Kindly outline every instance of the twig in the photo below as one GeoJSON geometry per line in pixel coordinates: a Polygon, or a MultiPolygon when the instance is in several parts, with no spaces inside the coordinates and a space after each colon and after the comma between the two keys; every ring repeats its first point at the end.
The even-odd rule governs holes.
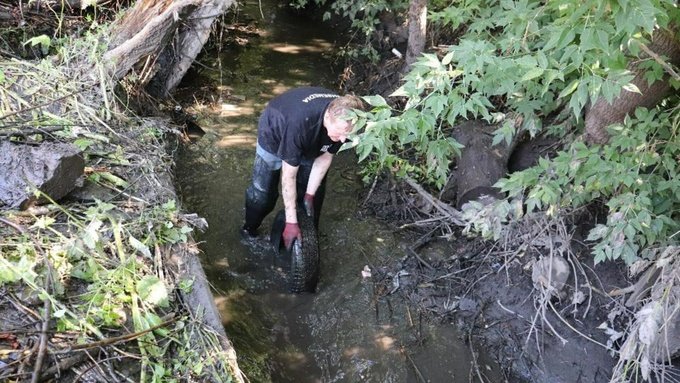
{"type": "Polygon", "coordinates": [[[420,237],[414,244],[410,246],[414,251],[418,249],[426,244],[431,240],[432,236],[437,229],[436,228],[431,230],[427,233],[420,237]]]}
{"type": "Polygon", "coordinates": [[[410,362],[419,380],[425,383],[428,382],[428,381],[421,372],[409,354],[402,345],[401,351],[407,358],[410,362]]]}
{"type": "Polygon", "coordinates": [[[677,81],[680,81],[680,75],[665,61],[657,54],[648,47],[642,42],[638,42],[642,50],[650,56],[665,69],[665,71],[677,81]]]}
{"type": "MultiPolygon", "coordinates": [[[[51,302],[49,298],[44,299],[44,314],[41,331],[40,338],[38,346],[38,352],[32,375],[31,383],[38,383],[40,379],[41,375],[41,371],[47,347],[47,332],[49,328],[49,321],[51,314],[51,302]]],[[[48,267],[49,273],[51,274],[51,267],[48,267]]],[[[46,277],[47,279],[51,279],[51,276],[52,275],[46,277]]],[[[47,290],[50,291],[51,289],[47,290]]]]}
{"type": "Polygon", "coordinates": [[[46,380],[50,377],[52,377],[60,371],[66,370],[79,363],[80,363],[86,359],[86,355],[81,353],[71,356],[67,358],[57,360],[56,364],[45,370],[41,375],[40,381],[46,380]]]}
{"type": "Polygon", "coordinates": [[[86,89],[80,89],[70,93],[58,98],[49,101],[44,103],[35,105],[27,108],[18,110],[12,113],[9,113],[0,117],[0,120],[2,120],[15,115],[46,106],[56,102],[78,94],[83,92],[86,89]]]}
{"type": "Polygon", "coordinates": [[[74,345],[59,351],[55,351],[55,353],[67,353],[75,351],[79,351],[116,344],[122,342],[132,340],[144,335],[155,330],[163,327],[176,321],[177,317],[170,317],[169,319],[157,325],[144,330],[111,338],[105,338],[91,343],[74,345]]]}
{"type": "MultiPolygon", "coordinates": [[[[473,267],[472,266],[452,272],[432,278],[432,279],[427,280],[427,283],[429,283],[455,276],[456,275],[464,272],[471,269],[473,267]]],[[[463,278],[457,277],[459,279],[466,280],[463,278]]]]}
{"type": "Polygon", "coordinates": [[[4,223],[5,225],[9,226],[17,231],[21,234],[26,234],[26,230],[24,228],[17,224],[7,219],[0,217],[0,222],[4,223]]]}
{"type": "MultiPolygon", "coordinates": [[[[48,296],[44,300],[44,311],[42,321],[41,332],[39,342],[36,347],[37,349],[37,355],[31,379],[31,383],[38,383],[47,347],[47,332],[49,328],[49,320],[51,316],[51,301],[48,296]]],[[[34,243],[37,252],[40,253],[47,269],[47,274],[45,277],[45,290],[47,294],[51,294],[52,288],[52,277],[53,269],[48,257],[42,250],[41,246],[31,234],[20,225],[14,223],[4,218],[0,217],[0,221],[16,230],[20,233],[29,237],[34,243]]]]}
{"type": "Polygon", "coordinates": [[[575,328],[562,317],[557,311],[553,305],[549,300],[548,304],[557,317],[568,327],[575,332],[584,338],[604,348],[609,351],[614,352],[618,354],[620,352],[609,347],[604,344],[599,342],[592,338],[584,334],[575,328]]]}
{"type": "Polygon", "coordinates": [[[4,126],[0,126],[0,137],[12,137],[19,136],[24,137],[35,134],[50,133],[63,130],[73,125],[56,125],[52,126],[46,126],[42,128],[26,128],[24,129],[12,127],[13,128],[5,128],[4,126]]]}
{"type": "Polygon", "coordinates": [[[265,17],[262,10],[262,1],[260,0],[258,0],[258,5],[261,17],[264,21],[265,17]]]}
{"type": "Polygon", "coordinates": [[[435,268],[426,261],[414,250],[410,247],[408,247],[407,250],[411,255],[415,256],[420,263],[425,266],[429,269],[431,270],[435,270],[435,268]]]}
{"type": "Polygon", "coordinates": [[[523,316],[507,308],[501,303],[499,299],[497,299],[497,303],[501,308],[502,309],[507,312],[520,318],[525,319],[523,316]]]}
{"type": "MultiPolygon", "coordinates": [[[[83,369],[79,373],[76,377],[73,382],[75,383],[79,382],[81,378],[91,370],[95,368],[99,371],[99,377],[106,379],[105,378],[105,373],[99,364],[107,361],[113,358],[109,357],[101,360],[96,360],[91,356],[89,352],[85,351],[84,354],[90,359],[91,363],[87,368],[83,369]]],[[[73,370],[77,372],[76,368],[73,370]]]]}
{"type": "Polygon", "coordinates": [[[475,316],[470,327],[469,331],[467,332],[468,338],[468,343],[471,353],[473,366],[480,383],[484,383],[485,382],[479,369],[479,365],[477,361],[477,356],[472,343],[472,332],[474,329],[477,319],[483,310],[479,310],[475,316]]]}
{"type": "Polygon", "coordinates": [[[365,207],[373,193],[376,186],[378,180],[378,176],[376,175],[369,191],[362,204],[360,205],[363,207],[365,207]]]}
{"type": "Polygon", "coordinates": [[[431,204],[441,213],[449,219],[455,224],[459,226],[466,226],[462,218],[462,214],[453,208],[437,199],[425,190],[412,179],[406,176],[405,182],[414,189],[424,198],[431,204]]]}

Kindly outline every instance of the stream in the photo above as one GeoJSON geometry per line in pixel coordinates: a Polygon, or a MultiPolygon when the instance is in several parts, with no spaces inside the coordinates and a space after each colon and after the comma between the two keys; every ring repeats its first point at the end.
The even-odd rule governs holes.
{"type": "MultiPolygon", "coordinates": [[[[378,299],[371,279],[362,277],[364,266],[374,269],[386,260],[403,258],[408,245],[383,223],[362,214],[360,195],[362,186],[355,154],[351,149],[338,154],[329,172],[327,192],[320,225],[321,276],[316,293],[294,295],[286,292],[284,270],[268,244],[268,230],[274,214],[266,219],[254,244],[243,243],[238,232],[243,220],[244,192],[250,180],[255,150],[257,120],[267,101],[294,86],[317,85],[335,89],[337,74],[332,67],[331,54],[337,49],[334,32],[330,26],[296,13],[273,0],[263,0],[261,6],[255,1],[246,1],[227,24],[257,23],[259,36],[252,34],[244,44],[230,45],[206,55],[181,85],[178,97],[190,112],[199,116],[198,123],[207,133],[181,150],[177,158],[176,178],[184,210],[197,213],[208,221],[210,229],[196,235],[205,271],[215,290],[215,301],[221,313],[225,329],[237,352],[239,365],[251,382],[475,382],[470,349],[453,325],[431,325],[399,300],[378,299]]],[[[274,213],[283,207],[280,200],[274,213]]]]}

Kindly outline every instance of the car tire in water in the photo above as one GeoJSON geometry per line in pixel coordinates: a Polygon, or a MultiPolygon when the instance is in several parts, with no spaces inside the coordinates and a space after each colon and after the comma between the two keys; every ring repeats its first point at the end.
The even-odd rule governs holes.
{"type": "Polygon", "coordinates": [[[320,262],[317,230],[312,217],[308,217],[304,212],[298,211],[298,222],[303,238],[302,242],[295,240],[290,252],[285,249],[281,237],[285,223],[285,213],[282,209],[277,215],[272,226],[271,241],[279,255],[285,257],[285,262],[288,266],[287,275],[287,284],[288,290],[292,293],[314,292],[319,278],[320,262]]]}

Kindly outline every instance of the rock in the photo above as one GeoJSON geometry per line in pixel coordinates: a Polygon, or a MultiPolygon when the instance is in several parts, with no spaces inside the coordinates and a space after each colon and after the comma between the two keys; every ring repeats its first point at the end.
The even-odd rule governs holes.
{"type": "Polygon", "coordinates": [[[543,257],[533,264],[532,271],[532,279],[534,286],[539,290],[547,289],[552,295],[559,296],[567,281],[570,275],[570,270],[567,261],[562,257],[558,255],[543,257]]]}
{"type": "Polygon", "coordinates": [[[15,143],[8,141],[0,141],[0,206],[4,205],[9,208],[26,207],[36,200],[32,191],[34,186],[55,200],[61,199],[76,187],[76,182],[83,173],[84,169],[84,161],[79,149],[70,144],[49,142],[36,146],[15,143]]]}
{"type": "Polygon", "coordinates": [[[478,303],[474,300],[469,298],[463,298],[459,299],[458,308],[463,311],[470,311],[474,312],[476,311],[478,307],[478,303]]]}

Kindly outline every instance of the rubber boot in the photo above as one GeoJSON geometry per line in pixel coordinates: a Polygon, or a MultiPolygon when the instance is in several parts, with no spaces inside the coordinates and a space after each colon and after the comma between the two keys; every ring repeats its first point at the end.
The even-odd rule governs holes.
{"type": "Polygon", "coordinates": [[[253,168],[253,177],[252,182],[246,190],[245,197],[245,222],[242,229],[242,233],[251,236],[255,236],[257,230],[266,216],[274,209],[279,195],[278,190],[278,186],[281,170],[272,168],[262,157],[256,155],[253,168]]]}

